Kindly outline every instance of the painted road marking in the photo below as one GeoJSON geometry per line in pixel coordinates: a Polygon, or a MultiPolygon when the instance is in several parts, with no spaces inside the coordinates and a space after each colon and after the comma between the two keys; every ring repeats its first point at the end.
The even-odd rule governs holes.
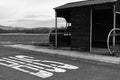
{"type": "Polygon", "coordinates": [[[2,57],[0,60],[0,65],[6,66],[20,71],[33,75],[43,78],[47,78],[53,76],[55,72],[56,73],[63,73],[67,71],[67,69],[74,70],[74,69],[78,69],[79,67],[73,65],[67,64],[60,62],[55,61],[43,60],[39,60],[34,58],[34,57],[23,55],[18,55],[14,56],[2,57]]]}

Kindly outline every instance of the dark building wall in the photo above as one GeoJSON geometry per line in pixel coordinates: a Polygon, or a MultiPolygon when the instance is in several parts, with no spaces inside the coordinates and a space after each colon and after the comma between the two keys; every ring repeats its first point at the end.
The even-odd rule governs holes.
{"type": "Polygon", "coordinates": [[[72,23],[71,30],[71,48],[74,49],[80,50],[83,51],[89,51],[90,49],[90,8],[86,7],[82,7],[80,8],[73,8],[71,12],[72,21],[70,22],[72,23]]]}
{"type": "Polygon", "coordinates": [[[117,0],[116,4],[116,8],[117,12],[120,12],[120,0],[117,0]]]}

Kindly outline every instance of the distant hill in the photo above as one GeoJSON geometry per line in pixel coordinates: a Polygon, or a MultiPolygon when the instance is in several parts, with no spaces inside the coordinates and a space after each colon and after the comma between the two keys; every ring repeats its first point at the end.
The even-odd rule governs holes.
{"type": "Polygon", "coordinates": [[[49,32],[51,28],[46,27],[42,27],[32,28],[24,28],[18,27],[6,26],[0,25],[0,33],[49,33],[49,32]]]}
{"type": "Polygon", "coordinates": [[[40,27],[36,28],[33,28],[24,30],[26,34],[27,33],[50,33],[48,32],[52,29],[51,28],[45,27],[40,27]]]}
{"type": "Polygon", "coordinates": [[[18,27],[6,26],[0,25],[0,29],[5,30],[13,30],[17,29],[20,30],[24,30],[25,28],[18,27]]]}

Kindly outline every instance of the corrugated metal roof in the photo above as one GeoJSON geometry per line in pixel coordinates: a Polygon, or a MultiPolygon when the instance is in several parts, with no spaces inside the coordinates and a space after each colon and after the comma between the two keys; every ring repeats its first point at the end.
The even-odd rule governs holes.
{"type": "Polygon", "coordinates": [[[75,7],[86,6],[99,4],[110,3],[116,2],[118,0],[90,0],[86,1],[82,1],[70,3],[68,3],[64,5],[54,8],[54,9],[58,10],[56,9],[62,9],[75,7]]]}

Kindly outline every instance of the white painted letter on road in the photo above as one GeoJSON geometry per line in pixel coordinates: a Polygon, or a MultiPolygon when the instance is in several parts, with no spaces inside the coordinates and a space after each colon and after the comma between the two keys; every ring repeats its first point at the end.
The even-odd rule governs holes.
{"type": "Polygon", "coordinates": [[[23,55],[18,55],[14,56],[2,57],[0,60],[0,65],[6,66],[20,71],[33,75],[38,76],[36,77],[47,78],[53,76],[54,73],[63,73],[67,71],[67,69],[73,70],[74,69],[78,69],[79,67],[73,65],[67,64],[60,62],[55,61],[43,60],[35,59],[34,57],[23,55]]]}

